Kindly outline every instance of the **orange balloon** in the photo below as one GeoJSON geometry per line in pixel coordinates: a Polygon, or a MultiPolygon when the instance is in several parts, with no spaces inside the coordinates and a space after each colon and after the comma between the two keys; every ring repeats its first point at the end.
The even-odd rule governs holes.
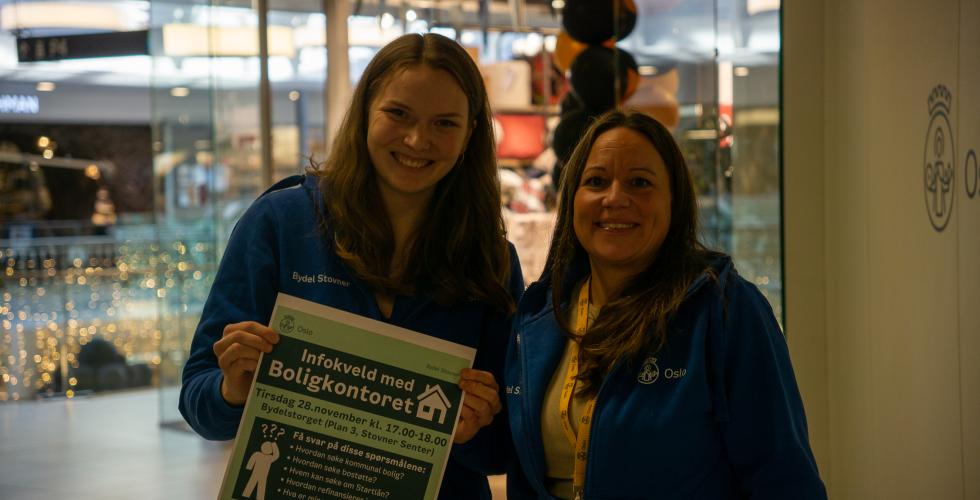
{"type": "Polygon", "coordinates": [[[640,111],[650,116],[658,121],[672,131],[680,124],[680,117],[679,106],[676,101],[655,105],[637,108],[640,111]]]}
{"type": "Polygon", "coordinates": [[[564,31],[560,31],[557,37],[554,55],[555,65],[563,72],[567,72],[575,58],[581,52],[588,46],[575,40],[564,31]]]}
{"type": "Polygon", "coordinates": [[[679,104],[674,94],[669,87],[666,88],[660,84],[663,83],[659,77],[639,77],[636,91],[625,104],[628,107],[637,109],[653,117],[672,130],[679,125],[680,119],[679,104]]]}

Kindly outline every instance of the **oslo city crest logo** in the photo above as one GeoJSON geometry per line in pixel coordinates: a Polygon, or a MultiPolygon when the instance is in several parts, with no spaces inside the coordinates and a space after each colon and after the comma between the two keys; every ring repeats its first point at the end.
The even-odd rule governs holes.
{"type": "Polygon", "coordinates": [[[645,359],[637,376],[637,381],[642,384],[652,384],[659,378],[660,370],[657,364],[657,358],[652,356],[645,359]]]}
{"type": "Polygon", "coordinates": [[[952,98],[951,93],[945,86],[940,84],[933,88],[928,99],[930,123],[926,139],[924,159],[924,190],[927,212],[931,223],[936,231],[942,232],[948,223],[953,209],[954,181],[954,166],[956,159],[953,134],[948,116],[951,110],[952,98]]]}
{"type": "Polygon", "coordinates": [[[285,333],[291,333],[295,326],[295,320],[293,316],[289,315],[285,315],[280,321],[279,324],[280,330],[285,333]]]}

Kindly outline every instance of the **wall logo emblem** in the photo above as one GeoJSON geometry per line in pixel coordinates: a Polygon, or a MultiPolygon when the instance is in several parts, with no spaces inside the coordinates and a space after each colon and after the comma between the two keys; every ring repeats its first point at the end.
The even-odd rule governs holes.
{"type": "Polygon", "coordinates": [[[657,381],[660,375],[660,370],[657,364],[657,358],[651,356],[645,359],[636,380],[642,384],[651,384],[657,381]]]}
{"type": "Polygon", "coordinates": [[[954,167],[956,160],[954,138],[949,119],[952,102],[951,92],[941,84],[933,88],[928,98],[930,117],[930,123],[926,138],[924,158],[924,189],[926,208],[931,224],[937,232],[942,232],[948,223],[953,209],[954,187],[954,167]]]}
{"type": "Polygon", "coordinates": [[[295,324],[295,320],[293,316],[289,315],[285,315],[280,321],[279,324],[280,330],[285,333],[290,333],[294,330],[295,324]]]}
{"type": "Polygon", "coordinates": [[[980,182],[980,171],[978,171],[978,165],[976,153],[972,148],[968,153],[964,169],[965,169],[965,184],[967,196],[972,199],[978,194],[978,182],[980,182]]]}

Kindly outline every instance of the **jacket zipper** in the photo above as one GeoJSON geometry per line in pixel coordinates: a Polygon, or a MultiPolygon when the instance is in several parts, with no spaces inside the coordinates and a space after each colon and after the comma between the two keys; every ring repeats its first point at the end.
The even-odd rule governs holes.
{"type": "Polygon", "coordinates": [[[606,388],[608,380],[612,378],[621,366],[623,361],[619,359],[604,379],[596,395],[594,410],[590,421],[589,440],[587,453],[586,472],[585,481],[583,485],[583,495],[588,498],[590,479],[593,470],[587,465],[595,462],[593,461],[596,447],[592,445],[596,440],[596,423],[602,407],[600,398],[604,395],[603,389],[606,388]]]}

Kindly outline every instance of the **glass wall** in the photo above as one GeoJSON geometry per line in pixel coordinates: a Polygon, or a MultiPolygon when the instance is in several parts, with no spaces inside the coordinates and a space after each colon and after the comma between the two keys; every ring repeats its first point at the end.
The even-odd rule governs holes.
{"type": "Polygon", "coordinates": [[[151,19],[155,35],[150,46],[153,61],[152,104],[156,233],[158,242],[157,287],[161,361],[160,374],[162,421],[181,421],[176,409],[180,375],[201,310],[229,234],[248,205],[274,181],[303,172],[310,162],[323,159],[325,141],[323,97],[326,71],[325,18],[317,1],[270,2],[267,23],[269,100],[268,107],[271,165],[264,164],[263,124],[258,12],[237,2],[181,4],[152,1],[151,19]]]}
{"type": "MultiPolygon", "coordinates": [[[[258,16],[252,4],[235,1],[99,1],[58,3],[71,16],[41,16],[30,9],[52,2],[0,0],[0,402],[158,384],[164,422],[177,422],[176,391],[193,332],[228,235],[245,209],[271,183],[324,158],[326,138],[326,19],[320,0],[270,0],[267,18],[269,107],[262,104],[258,16]],[[135,30],[147,31],[148,49],[143,55],[19,62],[19,40],[35,37],[135,30]],[[270,137],[271,164],[264,163],[263,136],[270,137]]],[[[626,105],[642,109],[665,122],[677,137],[696,177],[705,240],[734,256],[739,272],[761,288],[781,318],[782,308],[779,136],[779,0],[635,0],[638,24],[618,46],[637,61],[638,86],[626,105]]],[[[414,10],[407,1],[352,2],[348,21],[350,80],[355,82],[379,46],[403,32],[432,30],[454,37],[470,49],[483,68],[498,119],[501,174],[511,238],[518,244],[528,282],[539,274],[554,216],[552,136],[568,86],[563,69],[555,64],[561,22],[555,2],[528,1],[523,19],[504,1],[491,1],[486,24],[471,3],[448,2],[414,10]]]]}
{"type": "Polygon", "coordinates": [[[782,319],[781,198],[779,143],[779,53],[780,49],[779,0],[637,0],[638,24],[630,36],[618,44],[636,58],[642,78],[637,92],[627,104],[645,109],[671,126],[694,174],[701,209],[704,239],[712,246],[731,254],[741,275],[758,286],[773,306],[777,318],[782,319]]]}
{"type": "Polygon", "coordinates": [[[155,282],[150,256],[155,246],[148,100],[149,60],[143,48],[116,39],[82,46],[93,55],[114,55],[110,57],[80,59],[73,57],[78,37],[101,33],[121,33],[147,30],[147,5],[137,2],[4,2],[0,3],[0,102],[22,104],[0,106],[0,333],[0,401],[31,399],[45,395],[72,396],[95,391],[151,386],[160,361],[155,282]]]}
{"type": "Polygon", "coordinates": [[[263,166],[257,15],[250,5],[238,3],[117,1],[75,2],[0,2],[0,103],[0,131],[0,402],[48,396],[71,397],[89,393],[153,385],[163,386],[162,421],[177,420],[175,385],[225,240],[244,208],[273,181],[302,171],[311,159],[322,159],[324,146],[325,19],[320,2],[270,2],[268,14],[271,164],[263,166]],[[73,58],[26,62],[17,50],[38,37],[144,30],[148,50],[128,56],[73,58]]]}

